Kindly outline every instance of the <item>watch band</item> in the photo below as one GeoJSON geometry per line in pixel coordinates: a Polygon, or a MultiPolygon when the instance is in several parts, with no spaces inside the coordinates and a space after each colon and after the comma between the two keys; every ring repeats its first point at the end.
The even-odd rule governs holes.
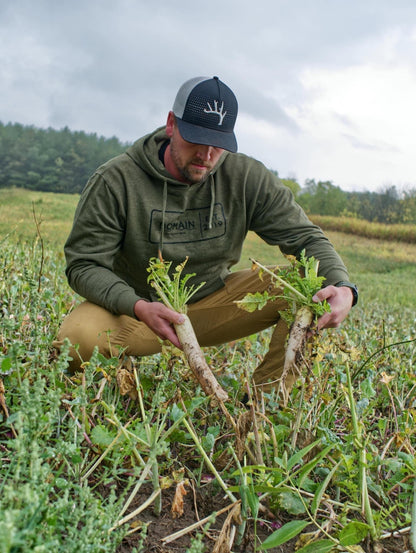
{"type": "Polygon", "coordinates": [[[346,281],[341,281],[335,284],[336,287],[347,287],[351,289],[353,295],[353,299],[352,306],[356,305],[358,301],[358,289],[356,285],[350,282],[346,281]]]}

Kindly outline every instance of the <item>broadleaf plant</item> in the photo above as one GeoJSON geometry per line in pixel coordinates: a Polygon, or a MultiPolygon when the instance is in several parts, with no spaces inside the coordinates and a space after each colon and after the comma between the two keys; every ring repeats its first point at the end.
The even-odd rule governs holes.
{"type": "Polygon", "coordinates": [[[308,336],[315,320],[326,312],[331,310],[328,302],[315,302],[312,298],[321,287],[325,277],[318,276],[319,262],[312,256],[307,258],[303,249],[299,259],[292,256],[286,256],[289,262],[289,267],[277,268],[273,271],[252,259],[254,265],[259,268],[260,279],[265,272],[269,274],[277,290],[276,294],[272,295],[267,291],[255,294],[248,294],[240,301],[236,302],[239,307],[251,312],[257,309],[262,309],[267,302],[281,297],[288,302],[288,308],[280,312],[280,316],[285,320],[290,329],[286,349],[283,369],[276,381],[279,386],[285,403],[287,403],[290,386],[287,382],[289,376],[297,376],[301,374],[301,367],[305,361],[304,352],[308,336]]]}
{"type": "Polygon", "coordinates": [[[330,307],[326,300],[322,302],[315,302],[312,298],[322,287],[322,285],[325,280],[325,276],[318,276],[319,262],[312,256],[307,258],[303,249],[299,259],[290,255],[285,256],[289,262],[288,266],[281,267],[277,266],[273,271],[252,258],[253,267],[259,269],[259,276],[261,279],[264,273],[268,273],[279,292],[276,294],[271,294],[267,291],[247,294],[242,300],[236,302],[239,307],[249,312],[253,312],[257,309],[261,309],[270,301],[280,298],[285,299],[288,303],[288,309],[280,313],[289,325],[293,322],[296,312],[301,307],[306,307],[310,309],[315,319],[327,312],[330,311],[330,307]]]}

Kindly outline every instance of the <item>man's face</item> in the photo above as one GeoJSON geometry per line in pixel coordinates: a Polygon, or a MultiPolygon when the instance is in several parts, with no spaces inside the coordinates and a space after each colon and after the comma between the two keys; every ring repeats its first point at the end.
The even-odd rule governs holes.
{"type": "Polygon", "coordinates": [[[178,128],[175,122],[172,112],[170,112],[166,128],[166,132],[170,139],[170,143],[166,151],[165,158],[165,164],[166,168],[176,179],[189,184],[195,184],[204,180],[216,165],[224,150],[220,148],[192,143],[185,141],[181,136],[178,128]]]}

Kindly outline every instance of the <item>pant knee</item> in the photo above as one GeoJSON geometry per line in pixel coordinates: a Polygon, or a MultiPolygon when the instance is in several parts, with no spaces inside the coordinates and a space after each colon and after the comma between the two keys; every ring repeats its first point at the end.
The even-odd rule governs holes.
{"type": "Polygon", "coordinates": [[[69,369],[73,372],[80,369],[82,363],[90,359],[96,346],[102,354],[109,358],[111,351],[109,335],[111,331],[111,320],[113,316],[101,308],[87,302],[84,302],[65,318],[59,330],[57,338],[53,344],[60,352],[65,340],[68,340],[70,344],[70,349],[69,353],[71,358],[69,365],[69,369]]]}

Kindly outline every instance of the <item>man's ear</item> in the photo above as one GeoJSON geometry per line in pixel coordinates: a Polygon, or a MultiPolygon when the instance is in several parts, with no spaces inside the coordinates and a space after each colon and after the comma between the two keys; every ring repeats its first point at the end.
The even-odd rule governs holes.
{"type": "Polygon", "coordinates": [[[171,138],[173,134],[174,129],[176,125],[176,122],[174,113],[171,111],[170,111],[167,118],[166,129],[166,133],[169,138],[171,138]]]}

